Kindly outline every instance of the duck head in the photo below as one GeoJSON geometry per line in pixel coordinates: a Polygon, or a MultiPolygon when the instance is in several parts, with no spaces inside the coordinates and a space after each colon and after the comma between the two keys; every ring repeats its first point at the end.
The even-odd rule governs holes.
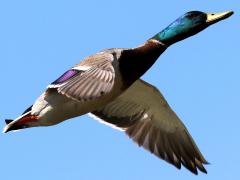
{"type": "Polygon", "coordinates": [[[153,37],[150,39],[154,39],[160,41],[166,45],[169,46],[174,43],[196,34],[211,25],[229,17],[233,14],[233,11],[229,11],[221,13],[206,13],[198,11],[190,11],[185,14],[177,19],[166,28],[159,33],[157,34],[153,37]]]}

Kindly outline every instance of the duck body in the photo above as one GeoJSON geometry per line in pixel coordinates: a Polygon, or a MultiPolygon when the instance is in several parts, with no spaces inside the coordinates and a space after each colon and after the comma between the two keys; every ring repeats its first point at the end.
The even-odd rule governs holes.
{"type": "MultiPolygon", "coordinates": [[[[166,49],[165,45],[155,40],[149,40],[144,44],[136,48],[130,49],[117,48],[113,49],[108,49],[87,57],[82,61],[66,72],[63,75],[48,86],[46,91],[37,99],[31,108],[26,112],[27,117],[23,120],[25,127],[30,126],[48,126],[57,124],[65,120],[91,112],[110,102],[118,96],[134,83],[138,78],[148,70],[157,59],[162,52],[166,49]],[[79,76],[75,82],[72,81],[79,76]],[[28,121],[28,125],[26,125],[26,121],[28,121]]],[[[22,128],[20,124],[14,128],[22,128]]],[[[22,122],[17,119],[17,123],[22,124],[22,122]]]]}
{"type": "MultiPolygon", "coordinates": [[[[122,49],[110,49],[95,54],[95,55],[87,57],[82,61],[71,69],[65,73],[58,79],[48,86],[47,90],[40,96],[32,106],[31,113],[38,117],[38,126],[47,126],[57,124],[65,120],[88,113],[98,108],[107,103],[116,97],[124,90],[122,81],[118,67],[119,63],[118,59],[122,50],[122,49]],[[73,90],[72,94],[67,93],[66,95],[64,90],[64,94],[58,92],[58,88],[62,87],[65,81],[61,82],[61,77],[65,77],[63,75],[73,70],[80,74],[88,70],[89,67],[97,66],[97,61],[91,61],[98,59],[101,61],[107,59],[110,69],[106,71],[105,77],[104,75],[105,72],[99,73],[99,83],[97,83],[93,86],[91,83],[93,79],[90,79],[82,83],[81,90],[75,90],[77,91],[81,91],[82,94],[78,96],[73,90]],[[98,90],[96,89],[103,83],[106,83],[103,81],[109,82],[114,81],[114,84],[109,84],[109,87],[101,87],[103,88],[98,90]],[[114,72],[114,76],[112,76],[112,72],[114,72]]],[[[101,85],[104,86],[105,84],[101,85]]]]}

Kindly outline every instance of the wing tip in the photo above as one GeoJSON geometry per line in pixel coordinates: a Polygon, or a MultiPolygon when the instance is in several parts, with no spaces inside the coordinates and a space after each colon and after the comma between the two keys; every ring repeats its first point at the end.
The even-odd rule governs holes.
{"type": "Polygon", "coordinates": [[[186,164],[182,162],[183,166],[187,167],[185,168],[187,169],[191,172],[196,175],[198,175],[198,172],[201,171],[203,173],[207,174],[207,171],[203,165],[203,164],[207,164],[204,162],[200,161],[196,159],[195,158],[195,162],[190,164],[186,164]]]}

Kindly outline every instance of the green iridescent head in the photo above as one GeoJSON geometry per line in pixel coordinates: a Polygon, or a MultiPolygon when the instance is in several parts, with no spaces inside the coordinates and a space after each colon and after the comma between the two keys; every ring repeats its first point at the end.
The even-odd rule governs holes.
{"type": "Polygon", "coordinates": [[[216,14],[210,13],[206,13],[198,11],[190,11],[192,12],[187,12],[187,13],[180,17],[159,33],[157,34],[153,37],[150,39],[154,39],[160,41],[168,46],[176,42],[180,41],[197,33],[203,30],[209,26],[228,17],[230,17],[233,13],[232,11],[228,11],[223,13],[214,13],[216,14]]]}

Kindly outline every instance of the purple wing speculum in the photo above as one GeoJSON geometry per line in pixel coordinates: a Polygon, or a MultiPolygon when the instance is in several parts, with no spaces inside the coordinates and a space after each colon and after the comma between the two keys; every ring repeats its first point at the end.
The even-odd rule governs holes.
{"type": "Polygon", "coordinates": [[[63,83],[70,79],[74,77],[81,72],[81,71],[73,69],[67,71],[62,75],[58,78],[58,79],[51,83],[51,85],[54,85],[63,83]]]}

